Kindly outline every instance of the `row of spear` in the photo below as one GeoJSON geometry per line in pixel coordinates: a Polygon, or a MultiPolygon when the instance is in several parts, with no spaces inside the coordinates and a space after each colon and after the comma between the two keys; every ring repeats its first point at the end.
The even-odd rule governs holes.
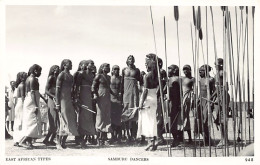
{"type": "MultiPolygon", "coordinates": [[[[221,6],[221,10],[223,15],[223,57],[223,84],[217,85],[215,89],[216,91],[217,103],[218,109],[223,112],[223,122],[220,126],[223,131],[221,138],[223,144],[221,148],[222,152],[222,156],[235,156],[249,144],[254,142],[254,122],[254,118],[250,115],[254,114],[254,31],[254,23],[255,7],[251,6],[253,24],[252,27],[253,53],[249,54],[249,16],[249,8],[251,7],[245,6],[235,7],[235,18],[231,18],[231,9],[227,6],[221,6]],[[230,147],[228,135],[229,129],[228,124],[232,124],[233,142],[233,154],[230,153],[230,147]],[[227,116],[229,107],[232,109],[232,122],[230,123],[227,116]],[[250,57],[253,63],[252,71],[250,71],[250,57]],[[235,19],[236,24],[232,25],[231,19],[235,19]],[[235,33],[232,33],[232,26],[235,26],[235,33]],[[236,37],[236,44],[232,41],[236,37]],[[252,73],[253,77],[250,79],[250,73],[252,73]],[[252,89],[250,89],[250,80],[252,85],[252,89]],[[240,16],[239,18],[238,10],[240,10],[240,16]],[[251,102],[253,103],[251,108],[251,102]],[[238,21],[240,17],[240,22],[238,21]]],[[[209,45],[208,45],[210,38],[208,34],[208,26],[212,25],[212,37],[214,48],[214,53],[215,65],[219,57],[216,44],[213,8],[205,6],[205,20],[206,26],[205,30],[206,46],[206,55],[204,54],[203,41],[203,33],[201,25],[202,21],[201,8],[200,6],[196,7],[192,6],[193,19],[193,23],[190,23],[191,32],[192,54],[195,81],[193,87],[195,106],[191,107],[194,114],[194,123],[198,122],[198,100],[201,99],[200,94],[199,76],[198,72],[199,64],[199,58],[203,58],[203,63],[204,65],[209,63],[209,45]],[[208,18],[208,13],[210,14],[210,18],[208,18]],[[200,54],[200,49],[201,48],[202,54],[200,54]]],[[[209,143],[215,144],[215,133],[213,125],[213,110],[209,104],[213,102],[209,86],[209,79],[210,77],[208,67],[206,67],[207,98],[203,98],[208,100],[207,108],[208,118],[209,143]]],[[[178,23],[180,18],[178,6],[173,6],[173,12],[177,31],[176,35],[177,43],[178,64],[180,69],[180,63],[181,57],[180,52],[179,27],[178,23]]],[[[204,147],[202,148],[195,139],[195,132],[194,137],[193,156],[197,156],[197,150],[199,150],[199,156],[202,156],[202,149],[204,149],[204,156],[206,156],[205,138],[203,138],[204,147]]],[[[162,85],[158,61],[157,59],[157,64],[160,92],[160,99],[161,103],[164,102],[163,86],[162,85]]],[[[150,12],[154,38],[155,52],[157,54],[156,36],[155,36],[153,16],[152,12],[152,8],[150,5],[150,12]]],[[[164,32],[165,50],[166,72],[167,74],[167,59],[166,36],[166,27],[165,16],[164,19],[164,32]]],[[[168,113],[169,111],[168,107],[161,104],[164,116],[164,120],[170,121],[168,113]]],[[[172,156],[171,148],[167,141],[168,156],[172,156]]],[[[183,145],[184,156],[186,156],[185,139],[183,135],[183,145]]],[[[212,156],[212,146],[209,144],[208,149],[209,156],[212,156]]],[[[182,88],[180,88],[180,92],[181,104],[183,100],[182,88]]],[[[181,106],[181,117],[183,122],[183,104],[181,106]]],[[[220,80],[219,73],[215,75],[215,80],[220,80]]],[[[217,156],[217,145],[214,145],[215,156],[217,156]]],[[[164,127],[167,133],[166,123],[164,127]]],[[[172,126],[169,122],[168,127],[172,126]]],[[[171,137],[169,134],[169,138],[171,141],[171,137]]],[[[202,130],[203,134],[204,136],[204,130],[202,130]]],[[[180,81],[180,87],[182,82],[180,81]]]]}

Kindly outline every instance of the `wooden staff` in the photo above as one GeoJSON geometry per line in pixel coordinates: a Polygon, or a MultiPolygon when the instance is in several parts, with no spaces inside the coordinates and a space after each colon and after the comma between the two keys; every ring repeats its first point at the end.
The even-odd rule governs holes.
{"type": "MultiPolygon", "coordinates": [[[[209,155],[211,158],[211,125],[212,111],[210,107],[210,105],[208,102],[207,106],[208,104],[208,121],[209,137],[209,155]]],[[[208,66],[209,61],[208,60],[208,55],[209,57],[208,52],[208,24],[207,9],[207,5],[206,8],[206,39],[207,47],[206,45],[207,51],[207,64],[208,66]]],[[[209,71],[207,66],[207,75],[206,81],[207,85],[207,99],[210,99],[210,95],[209,82],[209,71]]],[[[216,154],[216,146],[215,148],[215,156],[216,154]]],[[[204,58],[204,55],[203,56],[204,58]]],[[[204,62],[205,64],[205,61],[204,62]]],[[[215,142],[215,139],[214,140],[215,142]]]]}
{"type": "MultiPolygon", "coordinates": [[[[163,112],[165,115],[165,110],[163,104],[163,94],[162,89],[161,78],[159,66],[158,62],[157,49],[155,37],[154,26],[153,20],[152,9],[150,5],[150,8],[151,20],[153,31],[154,42],[156,55],[156,60],[157,70],[159,83],[160,97],[163,112]]],[[[170,147],[169,147],[167,142],[168,153],[168,157],[172,155],[171,154],[170,147]]],[[[165,131],[167,134],[166,124],[165,126],[165,131]]]]}
{"type": "Polygon", "coordinates": [[[231,105],[233,112],[232,111],[233,125],[233,139],[234,139],[233,143],[234,147],[233,152],[233,156],[236,156],[236,139],[235,141],[236,137],[235,135],[236,131],[236,123],[234,111],[234,106],[233,89],[233,76],[232,78],[233,73],[232,69],[233,53],[232,38],[232,34],[231,21],[230,12],[228,12],[227,15],[227,32],[228,40],[229,60],[229,64],[230,74],[229,72],[230,79],[231,95],[231,105]]]}
{"type": "Polygon", "coordinates": [[[196,86],[195,91],[197,95],[196,94],[196,114],[198,130],[199,140],[199,150],[200,156],[201,158],[201,154],[200,137],[200,125],[198,109],[198,102],[197,100],[199,100],[198,94],[198,90],[199,80],[198,75],[199,61],[198,63],[199,55],[199,40],[197,28],[199,25],[199,29],[201,25],[199,24],[197,20],[198,20],[199,16],[198,16],[200,12],[200,8],[199,6],[198,11],[196,14],[197,16],[195,22],[196,25],[194,26],[195,34],[195,63],[196,64],[195,67],[194,71],[196,70],[195,74],[196,76],[195,81],[196,79],[196,86]]]}
{"type": "MultiPolygon", "coordinates": [[[[211,16],[212,20],[211,18],[212,24],[213,34],[214,50],[215,58],[215,62],[217,62],[217,57],[218,59],[217,54],[216,41],[215,37],[214,22],[214,18],[213,13],[212,6],[210,6],[211,16]]],[[[217,93],[218,108],[220,112],[220,97],[219,95],[220,89],[218,84],[216,91],[217,89],[216,95],[217,93]]],[[[218,80],[220,80],[220,77],[218,72],[217,75],[216,74],[218,80]]],[[[222,148],[222,156],[224,156],[223,147],[222,148]]],[[[223,139],[222,134],[221,135],[221,139],[223,139]]],[[[222,128],[221,124],[220,127],[222,128]]]]}
{"type": "Polygon", "coordinates": [[[245,34],[244,39],[245,40],[242,40],[244,45],[243,46],[243,61],[242,76],[242,83],[243,95],[243,99],[244,115],[245,127],[244,131],[245,135],[244,138],[245,136],[245,145],[247,144],[247,140],[246,133],[247,133],[246,128],[246,111],[245,96],[245,74],[244,72],[245,68],[244,70],[245,59],[246,43],[247,37],[246,39],[247,35],[247,32],[246,34],[247,28],[248,20],[246,20],[245,31],[244,36],[245,34]]]}
{"type": "MultiPolygon", "coordinates": [[[[242,96],[241,83],[240,72],[238,75],[238,83],[239,99],[240,115],[240,125],[241,137],[241,141],[239,138],[238,141],[239,139],[242,143],[242,150],[243,148],[243,138],[244,140],[243,133],[243,127],[242,112],[242,96]]],[[[239,51],[240,53],[240,43],[241,41],[240,40],[242,36],[242,42],[243,40],[243,8],[245,7],[241,6],[240,5],[241,17],[240,25],[240,29],[241,33],[240,31],[239,46],[239,51]]],[[[238,55],[238,64],[237,66],[239,70],[240,61],[239,63],[240,55],[239,53],[238,55]]]]}
{"type": "MultiPolygon", "coordinates": [[[[165,61],[166,69],[166,80],[167,94],[166,107],[165,114],[162,115],[164,115],[164,119],[166,119],[163,121],[168,121],[168,126],[170,132],[171,129],[171,121],[169,117],[168,110],[169,112],[169,105],[168,107],[169,101],[168,103],[169,95],[169,84],[168,75],[167,54],[166,33],[166,27],[165,16],[164,19],[164,30],[165,46],[165,59],[166,63],[165,61]]],[[[171,146],[168,143],[168,141],[166,141],[167,145],[169,145],[169,155],[172,156],[171,150],[171,146]]],[[[169,134],[169,138],[171,142],[171,134],[169,134]]],[[[167,137],[167,130],[166,132],[166,139],[167,137]]],[[[164,103],[162,102],[161,104],[163,105],[164,103]]],[[[165,125],[166,127],[166,124],[165,125]]]]}
{"type": "MultiPolygon", "coordinates": [[[[247,87],[248,97],[247,101],[248,99],[247,110],[247,115],[251,115],[249,114],[250,110],[250,87],[249,72],[249,52],[248,39],[248,22],[247,24],[247,31],[246,29],[247,37],[247,42],[246,40],[247,44],[247,87]]],[[[251,142],[250,138],[251,139],[250,125],[251,127],[250,120],[250,116],[248,116],[248,129],[249,141],[249,145],[251,142]]],[[[246,17],[247,23],[248,21],[248,6],[246,6],[246,17]]]]}
{"type": "MultiPolygon", "coordinates": [[[[220,131],[224,130],[223,133],[223,138],[222,138],[224,141],[224,156],[227,156],[227,152],[226,135],[226,130],[227,132],[226,128],[227,124],[226,123],[226,30],[225,25],[226,27],[225,18],[226,16],[225,11],[225,7],[221,8],[223,12],[223,82],[222,99],[222,105],[223,119],[224,121],[223,126],[224,128],[220,131]]],[[[220,119],[222,118],[220,115],[220,119]]]]}
{"type": "MultiPolygon", "coordinates": [[[[192,47],[193,62],[194,70],[194,77],[195,75],[195,70],[196,72],[195,63],[195,58],[194,47],[193,38],[192,25],[190,24],[191,29],[191,33],[192,47]]],[[[193,131],[194,145],[194,150],[193,157],[196,157],[196,147],[197,149],[196,145],[195,130],[193,131]]],[[[194,123],[194,129],[195,127],[195,122],[197,121],[196,118],[197,120],[196,113],[195,109],[196,109],[195,107],[193,111],[194,123]],[[195,115],[194,113],[195,110],[195,115]]],[[[196,94],[195,92],[194,100],[196,103],[196,94]]],[[[195,83],[194,81],[193,88],[194,88],[195,83]]],[[[192,101],[191,104],[192,106],[192,101]]],[[[193,99],[193,96],[192,97],[193,99]]]]}
{"type": "MultiPolygon", "coordinates": [[[[238,118],[239,104],[237,104],[238,102],[238,97],[237,99],[238,93],[238,82],[236,78],[236,75],[240,73],[239,72],[238,69],[235,73],[235,66],[234,57],[234,53],[232,53],[233,71],[234,75],[233,73],[234,87],[235,92],[234,95],[235,95],[234,98],[234,106],[233,113],[235,113],[234,116],[236,118],[232,120],[235,120],[236,125],[235,129],[237,127],[238,128],[237,131],[237,138],[235,139],[233,140],[239,141],[237,140],[236,139],[240,138],[239,123],[238,118]]],[[[238,40],[239,42],[238,37],[239,37],[238,33],[237,16],[237,7],[235,7],[236,24],[236,34],[237,38],[236,36],[237,44],[237,55],[239,52],[239,48],[238,44],[239,46],[238,40]]],[[[231,34],[231,40],[232,50],[233,52],[232,35],[232,30],[230,30],[231,34]]],[[[240,151],[240,143],[238,143],[238,151],[240,151]]],[[[231,22],[230,25],[230,29],[232,29],[231,26],[231,22]]],[[[237,130],[233,130],[235,131],[237,130]]]]}
{"type": "Polygon", "coordinates": [[[186,157],[185,145],[184,130],[184,118],[183,114],[184,116],[183,105],[182,90],[182,82],[180,77],[181,73],[180,64],[180,60],[179,45],[179,34],[178,27],[179,13],[178,6],[174,6],[174,17],[176,22],[177,30],[177,36],[178,50],[179,66],[179,77],[180,93],[181,109],[181,114],[182,126],[182,130],[181,128],[182,132],[183,139],[184,153],[184,157],[186,157]]]}
{"type": "MultiPolygon", "coordinates": [[[[198,35],[199,33],[198,38],[198,39],[202,40],[203,36],[201,28],[201,13],[200,6],[198,7],[197,18],[197,25],[198,35]]],[[[206,157],[205,139],[205,137],[204,124],[203,117],[202,106],[200,105],[200,113],[199,115],[201,116],[202,132],[203,137],[204,153],[206,157]]],[[[201,105],[202,101],[201,94],[200,96],[199,94],[200,98],[199,96],[200,103],[201,105]]],[[[199,41],[198,43],[198,60],[199,58],[199,41]]]]}
{"type": "Polygon", "coordinates": [[[252,106],[253,121],[253,139],[252,139],[254,143],[254,107],[255,109],[254,102],[255,104],[254,99],[254,82],[255,84],[254,79],[254,74],[255,76],[254,71],[254,20],[255,6],[252,7],[252,12],[253,26],[253,82],[252,87],[253,85],[252,89],[253,101],[253,106],[252,104],[253,108],[252,106]]]}
{"type": "MultiPolygon", "coordinates": [[[[210,100],[211,102],[210,97],[209,81],[209,72],[208,68],[209,70],[208,66],[204,69],[206,69],[206,74],[205,78],[206,76],[207,92],[207,99],[206,97],[207,102],[208,116],[208,125],[209,129],[208,127],[209,135],[208,139],[209,141],[209,155],[211,158],[211,144],[210,146],[211,138],[211,131],[210,133],[211,129],[210,131],[211,125],[211,115],[210,100]]],[[[204,48],[203,50],[203,45],[202,41],[203,37],[202,29],[200,29],[199,34],[201,42],[202,50],[202,54],[204,65],[205,67],[206,65],[204,51],[203,52],[204,48]]],[[[206,99],[202,97],[201,97],[201,99],[206,99]]],[[[207,53],[207,57],[208,59],[208,55],[207,53]]],[[[208,62],[207,63],[208,65],[208,62]]]]}
{"type": "MultiPolygon", "coordinates": [[[[198,95],[198,68],[197,70],[198,66],[198,62],[196,61],[198,61],[197,57],[198,51],[197,52],[198,46],[197,47],[198,40],[196,27],[197,25],[196,15],[195,10],[193,5],[193,22],[194,26],[195,40],[195,44],[194,59],[193,57],[194,61],[193,60],[194,64],[194,74],[195,80],[194,84],[195,90],[194,88],[195,94],[194,98],[195,102],[195,118],[194,127],[197,122],[197,129],[199,137],[199,143],[200,141],[200,130],[199,126],[198,109],[198,101],[197,103],[198,95]]],[[[201,158],[201,147],[199,144],[199,152],[201,158]]],[[[194,137],[195,145],[196,147],[195,131],[194,129],[194,137]]]]}

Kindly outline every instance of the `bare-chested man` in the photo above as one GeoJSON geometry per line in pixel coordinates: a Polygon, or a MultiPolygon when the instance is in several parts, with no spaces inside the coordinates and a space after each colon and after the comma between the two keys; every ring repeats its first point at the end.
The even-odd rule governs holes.
{"type": "Polygon", "coordinates": [[[139,69],[135,67],[134,62],[135,64],[135,59],[133,55],[129,55],[126,62],[127,66],[122,71],[122,85],[121,92],[123,95],[123,100],[124,106],[122,114],[122,121],[126,123],[124,123],[126,127],[129,141],[135,140],[137,133],[137,118],[138,120],[137,113],[133,115],[133,109],[131,109],[139,106],[139,97],[138,82],[142,81],[141,78],[139,69]],[[130,136],[129,129],[131,133],[131,135],[130,136]]]}
{"type": "Polygon", "coordinates": [[[183,69],[183,73],[186,75],[183,77],[182,78],[183,99],[183,108],[184,112],[183,117],[183,130],[179,130],[182,131],[187,131],[190,143],[192,142],[191,133],[190,121],[189,114],[191,107],[192,96],[194,81],[195,83],[195,79],[191,74],[191,66],[189,65],[184,65],[183,69]]]}
{"type": "Polygon", "coordinates": [[[173,147],[175,147],[179,145],[180,141],[182,141],[181,136],[182,138],[181,133],[178,129],[178,126],[182,124],[181,123],[179,119],[181,116],[181,107],[180,90],[180,86],[179,67],[176,65],[172,65],[168,67],[168,73],[169,81],[168,79],[169,87],[169,104],[170,110],[169,114],[171,123],[170,132],[171,132],[174,139],[171,145],[173,147]]]}
{"type": "MultiPolygon", "coordinates": [[[[215,87],[215,79],[212,77],[210,77],[209,72],[211,71],[211,67],[208,65],[202,65],[199,70],[200,79],[199,82],[199,95],[200,101],[198,105],[198,110],[199,128],[200,132],[199,133],[203,134],[204,132],[204,136],[205,144],[207,145],[211,145],[210,141],[209,140],[210,137],[208,125],[208,107],[209,101],[205,99],[209,98],[207,96],[207,90],[208,84],[206,83],[209,83],[210,97],[210,99],[212,95],[215,87]],[[208,82],[207,81],[208,78],[208,82]]],[[[196,133],[197,129],[198,126],[196,122],[195,127],[195,131],[196,133]]]]}
{"type": "Polygon", "coordinates": [[[114,142],[121,142],[122,135],[121,122],[121,118],[123,106],[122,105],[121,93],[120,93],[122,77],[119,75],[120,69],[118,65],[114,65],[112,68],[112,72],[110,88],[118,97],[111,95],[111,117],[112,133],[112,137],[111,141],[114,142]]]}

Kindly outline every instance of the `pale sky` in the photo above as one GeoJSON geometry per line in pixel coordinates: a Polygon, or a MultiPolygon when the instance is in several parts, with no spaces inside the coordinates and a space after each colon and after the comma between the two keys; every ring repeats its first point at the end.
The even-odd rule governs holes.
{"type": "MultiPolygon", "coordinates": [[[[136,66],[142,70],[146,71],[145,66],[145,55],[149,53],[155,53],[155,50],[149,6],[59,6],[49,5],[33,6],[28,5],[18,6],[6,6],[6,56],[5,60],[6,70],[6,85],[11,80],[15,80],[18,72],[23,71],[27,72],[30,66],[36,63],[43,67],[42,74],[39,79],[40,83],[40,89],[43,93],[49,70],[52,65],[60,65],[61,61],[66,58],[71,59],[73,64],[72,74],[75,72],[80,61],[90,59],[94,60],[97,70],[102,63],[108,63],[112,66],[116,64],[120,66],[121,69],[126,66],[126,59],[131,54],[135,56],[136,66]]],[[[178,65],[177,33],[176,22],[174,18],[172,6],[152,6],[158,57],[159,55],[165,63],[164,42],[163,17],[166,16],[166,23],[168,66],[174,64],[178,65]]],[[[179,27],[180,61],[181,69],[185,64],[189,64],[193,67],[192,54],[191,31],[190,24],[193,23],[192,10],[192,6],[179,6],[179,19],[178,23],[179,27]]],[[[223,19],[220,7],[213,7],[217,52],[218,57],[223,57],[223,19]]],[[[209,63],[213,68],[215,60],[210,9],[208,8],[209,63]]],[[[234,53],[236,56],[236,36],[235,7],[228,7],[231,13],[234,53]]],[[[201,7],[203,38],[203,51],[206,56],[206,14],[205,7],[201,7]]],[[[249,7],[249,45],[250,63],[252,64],[252,17],[251,7],[249,7]]],[[[199,65],[204,64],[202,57],[201,46],[200,47],[200,56],[199,65]]],[[[238,24],[240,21],[240,11],[238,7],[238,24]]],[[[250,66],[250,72],[252,72],[252,65],[250,66]]],[[[210,74],[214,76],[215,71],[210,74]]],[[[252,74],[250,73],[250,79],[252,79],[252,74]]],[[[245,19],[245,9],[244,11],[244,21],[245,19]]],[[[243,66],[241,59],[241,67],[243,66]]]]}

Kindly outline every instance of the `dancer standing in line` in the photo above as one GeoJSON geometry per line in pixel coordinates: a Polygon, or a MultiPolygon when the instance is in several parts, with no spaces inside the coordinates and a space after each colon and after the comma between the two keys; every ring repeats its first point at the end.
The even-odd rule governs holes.
{"type": "Polygon", "coordinates": [[[79,109],[78,122],[78,129],[80,136],[81,149],[86,147],[86,142],[87,138],[85,138],[85,136],[94,135],[96,134],[95,127],[93,119],[93,113],[92,102],[92,98],[91,87],[94,79],[92,71],[94,66],[94,62],[92,60],[88,60],[81,63],[81,69],[78,74],[76,80],[76,88],[75,92],[76,102],[79,109]],[[88,108],[88,109],[83,108],[82,106],[84,106],[88,108]]]}
{"type": "Polygon", "coordinates": [[[133,55],[129,55],[126,62],[127,66],[122,71],[122,85],[121,92],[123,95],[123,100],[124,106],[122,114],[122,120],[124,123],[126,127],[129,142],[134,141],[136,138],[137,128],[137,124],[138,116],[136,116],[133,112],[133,108],[135,108],[139,106],[139,98],[138,81],[139,83],[143,80],[141,80],[140,71],[134,64],[135,63],[135,59],[133,55]]]}
{"type": "Polygon", "coordinates": [[[70,135],[74,136],[78,136],[77,125],[77,121],[76,114],[75,110],[73,106],[72,97],[71,91],[72,91],[73,76],[69,73],[72,68],[72,62],[68,59],[64,59],[61,64],[60,71],[61,71],[57,78],[56,87],[55,97],[56,101],[56,108],[59,112],[59,127],[58,131],[59,139],[57,139],[58,142],[57,149],[65,149],[66,147],[65,143],[68,136],[70,135]]]}
{"type": "MultiPolygon", "coordinates": [[[[76,111],[77,121],[77,127],[79,123],[78,122],[79,116],[80,106],[75,105],[79,102],[78,101],[79,96],[78,89],[77,80],[82,71],[82,65],[85,69],[86,67],[86,60],[83,60],[79,63],[77,71],[73,74],[73,78],[72,91],[72,95],[73,105],[76,111]]],[[[82,144],[81,143],[82,140],[80,136],[76,136],[74,137],[75,141],[76,145],[82,144]]]]}
{"type": "Polygon", "coordinates": [[[8,132],[9,130],[10,125],[8,124],[11,124],[11,131],[13,131],[14,120],[15,116],[15,106],[14,108],[15,102],[14,94],[16,86],[16,85],[15,81],[11,81],[10,83],[10,87],[11,87],[9,91],[8,92],[8,100],[9,98],[8,106],[12,109],[8,110],[8,115],[6,119],[6,125],[8,132]]]}
{"type": "Polygon", "coordinates": [[[146,62],[145,64],[147,69],[147,73],[144,78],[144,89],[141,96],[140,103],[140,107],[138,108],[139,112],[138,125],[137,137],[139,137],[143,136],[150,139],[149,140],[150,142],[146,148],[146,151],[150,149],[150,147],[152,151],[156,150],[155,139],[156,141],[157,133],[157,121],[156,117],[157,105],[157,88],[159,83],[158,81],[158,77],[156,63],[156,55],[154,54],[149,54],[147,55],[146,56],[146,62]]]}
{"type": "Polygon", "coordinates": [[[42,69],[40,65],[35,64],[29,68],[28,77],[26,80],[25,85],[25,97],[23,109],[23,118],[22,129],[24,137],[20,142],[19,145],[27,148],[32,149],[33,147],[32,143],[32,139],[42,138],[42,134],[41,119],[39,108],[40,93],[39,92],[39,85],[38,78],[41,74],[42,69]],[[23,142],[27,141],[29,144],[28,146],[23,142]]]}
{"type": "MultiPolygon", "coordinates": [[[[181,131],[178,130],[178,126],[179,126],[182,124],[180,120],[181,116],[181,107],[180,90],[180,86],[179,67],[176,65],[172,65],[168,67],[168,73],[169,81],[168,79],[169,87],[169,108],[170,112],[169,113],[171,126],[170,128],[170,132],[171,132],[174,139],[171,145],[171,147],[175,147],[179,145],[179,144],[182,140],[182,135],[181,131]]],[[[165,88],[164,92],[166,90],[165,88]]]]}
{"type": "MultiPolygon", "coordinates": [[[[164,121],[162,109],[162,106],[160,98],[160,93],[159,89],[161,88],[158,88],[157,93],[157,103],[158,101],[157,108],[157,113],[156,111],[157,117],[157,128],[158,134],[157,145],[162,145],[166,143],[166,142],[163,136],[163,133],[165,133],[164,125],[164,121]]],[[[158,58],[158,65],[160,70],[160,74],[161,80],[162,89],[164,89],[167,81],[167,75],[166,71],[162,68],[163,66],[163,62],[161,58],[158,58]]]]}
{"type": "Polygon", "coordinates": [[[215,80],[212,76],[211,78],[208,72],[212,71],[210,66],[205,64],[206,65],[202,65],[199,69],[199,73],[200,77],[199,84],[200,89],[199,92],[199,98],[200,100],[198,106],[198,110],[199,128],[200,132],[196,132],[198,129],[197,130],[198,125],[196,121],[195,126],[195,131],[197,134],[199,133],[204,134],[204,137],[205,145],[211,145],[209,142],[209,137],[210,137],[208,125],[208,104],[210,104],[211,103],[207,100],[207,82],[206,78],[208,78],[209,83],[210,97],[210,99],[214,91],[215,85],[215,80]]]}
{"type": "Polygon", "coordinates": [[[92,91],[94,94],[94,98],[97,102],[96,108],[97,106],[96,126],[96,130],[98,133],[98,143],[100,146],[103,145],[109,145],[107,134],[112,132],[111,123],[111,98],[110,94],[116,96],[113,92],[110,87],[110,76],[106,75],[110,72],[110,65],[106,63],[103,63],[100,67],[98,73],[94,79],[92,86],[92,91]]]}
{"type": "MultiPolygon", "coordinates": [[[[55,97],[56,83],[59,72],[59,66],[55,65],[53,65],[50,69],[46,85],[45,89],[45,93],[46,93],[48,97],[48,101],[47,103],[48,107],[48,111],[49,127],[48,133],[43,141],[44,144],[49,145],[56,145],[56,143],[54,141],[55,136],[57,135],[57,131],[58,117],[58,113],[56,109],[55,108],[55,97]]],[[[58,136],[57,139],[58,141],[58,136]]]]}
{"type": "MultiPolygon", "coordinates": [[[[216,110],[216,119],[214,122],[217,124],[215,125],[220,125],[222,138],[226,137],[225,136],[224,120],[223,103],[224,94],[223,90],[224,86],[223,77],[224,72],[223,69],[223,60],[222,58],[218,58],[215,64],[216,70],[216,77],[215,75],[216,84],[217,88],[216,86],[214,93],[212,94],[213,102],[215,102],[214,106],[214,110],[216,110]],[[217,104],[219,103],[220,105],[217,104]],[[217,93],[218,91],[218,95],[217,93]]],[[[225,99],[226,105],[229,105],[230,101],[230,96],[228,93],[227,88],[225,91],[225,99]]],[[[217,146],[221,146],[225,144],[224,141],[224,139],[220,139],[222,140],[217,144],[217,146]]],[[[228,110],[226,110],[226,116],[228,116],[228,110]]],[[[226,124],[226,128],[227,130],[227,126],[226,124]]]]}
{"type": "MultiPolygon", "coordinates": [[[[10,106],[9,108],[8,103],[9,100],[7,96],[6,94],[5,97],[5,121],[8,114],[8,110],[10,110],[10,106]]],[[[12,139],[13,138],[8,132],[6,126],[5,128],[5,139],[12,139]]]]}
{"type": "Polygon", "coordinates": [[[122,134],[121,121],[122,109],[123,109],[122,105],[121,92],[120,94],[121,85],[121,81],[122,77],[119,75],[120,69],[118,65],[114,65],[112,68],[112,74],[110,87],[114,94],[118,95],[118,97],[111,95],[111,122],[113,131],[112,133],[112,137],[111,141],[114,142],[121,142],[122,134]]]}
{"type": "Polygon", "coordinates": [[[25,96],[25,81],[27,78],[27,73],[23,72],[19,72],[17,75],[16,86],[16,97],[15,112],[14,127],[13,138],[14,142],[14,146],[18,146],[18,145],[21,140],[23,136],[22,131],[23,107],[25,96]]]}
{"type": "MultiPolygon", "coordinates": [[[[184,109],[183,118],[183,127],[182,127],[179,128],[180,131],[187,131],[189,140],[189,143],[192,143],[191,131],[190,120],[189,114],[191,109],[191,104],[193,95],[193,87],[195,80],[195,78],[191,76],[191,66],[189,65],[184,65],[183,69],[183,73],[186,75],[183,77],[182,76],[183,100],[183,111],[184,109]],[[181,129],[183,128],[183,130],[181,129]]],[[[182,135],[184,134],[182,133],[181,133],[182,135]]]]}

